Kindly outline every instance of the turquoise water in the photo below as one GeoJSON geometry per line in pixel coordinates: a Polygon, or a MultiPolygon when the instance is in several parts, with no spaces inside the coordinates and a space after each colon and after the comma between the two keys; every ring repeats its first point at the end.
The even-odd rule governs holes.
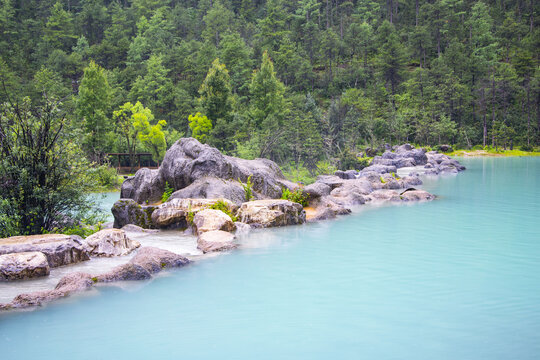
{"type": "Polygon", "coordinates": [[[254,233],[246,239],[243,250],[205,260],[149,282],[123,290],[115,287],[100,289],[97,296],[75,297],[33,312],[3,314],[0,318],[0,346],[2,359],[153,359],[166,358],[213,359],[538,359],[540,355],[540,234],[538,228],[540,209],[540,158],[507,158],[503,159],[464,159],[468,170],[458,175],[426,181],[425,188],[441,196],[431,203],[373,208],[333,221],[254,233]]]}
{"type": "Polygon", "coordinates": [[[99,208],[105,217],[105,222],[110,222],[115,220],[111,212],[111,209],[115,202],[120,199],[120,192],[110,192],[94,193],[90,195],[91,199],[95,201],[99,204],[99,208]]]}

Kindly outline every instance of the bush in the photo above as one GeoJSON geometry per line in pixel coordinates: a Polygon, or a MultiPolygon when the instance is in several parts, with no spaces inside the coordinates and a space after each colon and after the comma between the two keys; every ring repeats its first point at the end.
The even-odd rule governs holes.
{"type": "Polygon", "coordinates": [[[210,209],[219,210],[230,216],[233,222],[239,221],[238,220],[237,216],[234,215],[231,209],[228,204],[224,201],[222,200],[218,200],[217,202],[213,204],[209,207],[210,209]]]}
{"type": "Polygon", "coordinates": [[[96,190],[111,189],[118,188],[121,184],[119,177],[115,168],[110,167],[106,164],[101,166],[91,167],[88,171],[88,176],[92,177],[96,180],[97,184],[96,190]]]}
{"type": "Polygon", "coordinates": [[[294,191],[292,193],[289,189],[285,188],[284,188],[282,192],[282,194],[281,198],[287,200],[297,203],[301,204],[304,207],[308,206],[308,201],[307,196],[304,195],[302,189],[298,188],[294,191]]]}
{"type": "Polygon", "coordinates": [[[70,127],[66,118],[61,113],[57,103],[46,102],[43,106],[35,107],[31,105],[29,98],[25,98],[20,104],[1,104],[0,109],[0,190],[0,199],[8,202],[16,222],[10,221],[11,230],[19,235],[37,234],[49,231],[68,220],[72,222],[78,221],[90,213],[98,211],[96,206],[87,196],[88,192],[95,188],[97,181],[88,175],[90,165],[77,144],[77,137],[67,131],[70,127]]]}
{"type": "Polygon", "coordinates": [[[483,146],[481,145],[476,145],[472,147],[472,150],[476,151],[479,150],[484,150],[483,146]]]}
{"type": "Polygon", "coordinates": [[[162,195],[162,199],[161,197],[162,202],[166,202],[170,197],[174,191],[174,189],[169,186],[168,182],[166,182],[165,187],[164,193],[162,195]]]}

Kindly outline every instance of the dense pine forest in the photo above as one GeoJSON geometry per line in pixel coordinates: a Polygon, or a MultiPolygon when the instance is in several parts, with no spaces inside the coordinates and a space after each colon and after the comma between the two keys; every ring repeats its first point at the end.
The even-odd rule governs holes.
{"type": "Polygon", "coordinates": [[[248,158],[268,157],[283,165],[293,163],[311,171],[329,164],[354,167],[359,152],[367,146],[375,148],[385,143],[413,142],[424,145],[453,144],[461,149],[479,146],[532,148],[539,144],[540,112],[540,87],[538,10],[540,3],[532,0],[486,1],[458,0],[413,1],[341,0],[254,1],[238,0],[23,0],[2,0],[0,15],[0,74],[3,81],[0,102],[40,104],[55,102],[68,120],[69,130],[90,161],[106,162],[105,153],[148,151],[159,161],[167,147],[182,136],[192,136],[231,155],[248,158]]]}

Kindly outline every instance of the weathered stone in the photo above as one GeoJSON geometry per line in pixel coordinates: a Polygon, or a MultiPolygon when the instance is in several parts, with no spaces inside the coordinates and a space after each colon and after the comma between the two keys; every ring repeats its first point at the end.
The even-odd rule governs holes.
{"type": "Polygon", "coordinates": [[[27,279],[49,275],[50,269],[46,256],[40,252],[24,252],[20,253],[15,253],[0,255],[0,281],[7,281],[27,279]]]}
{"type": "Polygon", "coordinates": [[[197,247],[204,253],[220,251],[226,251],[231,250],[237,247],[239,245],[234,244],[235,236],[231,233],[219,230],[216,230],[203,233],[198,237],[197,243],[197,247]]]}
{"type": "Polygon", "coordinates": [[[196,180],[185,188],[176,191],[171,195],[170,199],[183,199],[187,198],[204,199],[211,199],[224,198],[229,200],[238,205],[246,201],[244,188],[240,182],[236,180],[227,180],[208,176],[196,180]]]}
{"type": "Polygon", "coordinates": [[[435,199],[435,196],[423,190],[419,190],[413,189],[415,190],[407,190],[401,193],[400,196],[401,200],[406,201],[429,201],[435,199]]]}
{"type": "Polygon", "coordinates": [[[309,202],[320,197],[329,195],[332,190],[332,189],[328,184],[321,182],[316,182],[314,183],[304,187],[302,190],[304,195],[307,196],[309,202]]]}
{"type": "Polygon", "coordinates": [[[123,198],[117,201],[116,201],[111,210],[115,220],[114,223],[114,228],[121,228],[128,224],[133,224],[146,229],[153,227],[151,216],[155,208],[154,206],[143,206],[131,199],[123,198]]]}
{"type": "Polygon", "coordinates": [[[52,301],[64,297],[68,296],[74,293],[86,290],[92,287],[93,283],[91,276],[85,273],[76,272],[65,276],[60,280],[55,289],[51,290],[41,291],[29,293],[24,293],[17,296],[8,304],[7,308],[24,308],[32,306],[41,306],[43,303],[52,301]]]}
{"type": "Polygon", "coordinates": [[[165,188],[165,183],[158,170],[152,170],[147,168],[143,168],[138,170],[135,175],[126,179],[122,185],[120,197],[123,199],[132,199],[138,203],[143,203],[147,201],[152,203],[161,200],[161,198],[165,188]]]}
{"type": "Polygon", "coordinates": [[[165,250],[153,247],[143,247],[138,250],[136,255],[130,261],[130,263],[140,266],[151,274],[159,272],[164,269],[169,268],[175,268],[182,267],[190,263],[188,259],[181,255],[165,250]]]}
{"type": "Polygon", "coordinates": [[[335,172],[334,175],[342,179],[346,180],[351,179],[355,179],[358,173],[356,170],[349,170],[343,171],[339,170],[335,172]]]}
{"type": "Polygon", "coordinates": [[[52,234],[45,234],[43,235],[19,236],[0,239],[0,255],[4,254],[26,252],[42,252],[47,258],[50,268],[66,265],[83,261],[90,259],[83,240],[80,236],[74,235],[52,234]]]}
{"type": "Polygon", "coordinates": [[[363,169],[360,173],[372,172],[379,173],[379,174],[396,172],[397,170],[396,166],[376,165],[372,165],[363,169]]]}
{"type": "Polygon", "coordinates": [[[127,224],[120,229],[124,230],[127,233],[157,233],[160,231],[157,229],[145,229],[139,226],[132,224],[127,224]]]}
{"type": "Polygon", "coordinates": [[[239,207],[231,201],[224,199],[182,199],[176,198],[158,206],[152,215],[152,220],[155,226],[160,228],[175,227],[186,228],[188,224],[187,225],[186,217],[189,212],[195,213],[202,210],[206,209],[220,201],[225,203],[231,211],[235,211],[239,207]]]}
{"type": "Polygon", "coordinates": [[[235,226],[230,216],[219,210],[207,209],[200,211],[196,213],[193,220],[193,224],[195,232],[199,235],[205,232],[217,230],[221,230],[230,232],[235,230],[235,226]]]}
{"type": "Polygon", "coordinates": [[[318,175],[316,183],[320,183],[324,184],[328,186],[332,189],[334,189],[338,187],[343,185],[344,181],[344,180],[334,175],[318,175]]]}
{"type": "Polygon", "coordinates": [[[300,224],[305,223],[305,212],[303,209],[302,205],[286,200],[276,199],[278,200],[260,200],[243,203],[238,211],[237,215],[241,222],[252,224],[256,224],[261,227],[270,227],[300,224]]]}
{"type": "Polygon", "coordinates": [[[123,256],[128,254],[140,246],[139,242],[128,238],[124,230],[116,229],[104,229],[86,238],[86,242],[90,256],[102,257],[123,256]]]}
{"type": "Polygon", "coordinates": [[[130,262],[125,264],[117,266],[108,272],[97,276],[95,278],[97,282],[111,282],[118,281],[139,280],[143,280],[151,278],[150,272],[140,265],[139,265],[130,262]]]}

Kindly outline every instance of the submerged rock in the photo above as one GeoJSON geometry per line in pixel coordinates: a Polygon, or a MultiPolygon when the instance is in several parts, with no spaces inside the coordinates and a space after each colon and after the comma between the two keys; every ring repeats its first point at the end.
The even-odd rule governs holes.
{"type": "Polygon", "coordinates": [[[13,299],[11,303],[5,305],[5,309],[16,308],[24,308],[32,306],[41,306],[43,303],[52,301],[64,297],[68,296],[74,293],[86,290],[92,287],[94,283],[90,274],[80,272],[76,272],[65,276],[61,279],[53,290],[40,291],[29,293],[24,293],[17,296],[13,299]]]}
{"type": "Polygon", "coordinates": [[[86,238],[85,241],[87,245],[90,256],[102,257],[123,256],[128,254],[140,246],[139,242],[129,239],[124,230],[116,229],[104,229],[86,238]]]}
{"type": "Polygon", "coordinates": [[[90,258],[85,246],[84,242],[80,236],[74,235],[52,234],[46,234],[42,235],[19,236],[0,239],[0,255],[5,254],[27,252],[41,252],[46,256],[48,263],[51,268],[89,260],[90,258]]]}
{"type": "Polygon", "coordinates": [[[23,252],[21,253],[15,253],[0,255],[0,281],[8,281],[28,279],[50,275],[50,268],[46,256],[40,252],[23,252]]]}
{"type": "Polygon", "coordinates": [[[234,243],[235,237],[233,234],[220,230],[215,230],[202,233],[198,238],[197,243],[197,248],[201,250],[204,253],[220,251],[226,251],[234,249],[239,246],[234,243]]]}
{"type": "Polygon", "coordinates": [[[235,225],[232,220],[230,216],[219,210],[207,209],[200,211],[196,213],[193,220],[193,224],[195,232],[199,235],[205,232],[217,230],[221,230],[225,231],[230,232],[235,230],[235,225]]]}
{"type": "Polygon", "coordinates": [[[141,247],[136,254],[130,261],[130,263],[141,266],[143,268],[151,274],[157,273],[166,268],[174,268],[183,267],[191,262],[185,257],[167,250],[165,250],[153,247],[141,247]]]}
{"type": "Polygon", "coordinates": [[[260,227],[272,227],[290,225],[301,224],[305,222],[305,212],[300,204],[292,202],[288,200],[276,199],[270,200],[259,200],[243,203],[238,211],[237,215],[241,222],[249,224],[253,224],[260,227]]]}
{"type": "Polygon", "coordinates": [[[122,281],[139,280],[143,280],[151,278],[150,272],[140,265],[134,264],[130,262],[125,264],[120,265],[112,269],[108,272],[97,276],[95,278],[97,282],[107,282],[122,281]]]}

